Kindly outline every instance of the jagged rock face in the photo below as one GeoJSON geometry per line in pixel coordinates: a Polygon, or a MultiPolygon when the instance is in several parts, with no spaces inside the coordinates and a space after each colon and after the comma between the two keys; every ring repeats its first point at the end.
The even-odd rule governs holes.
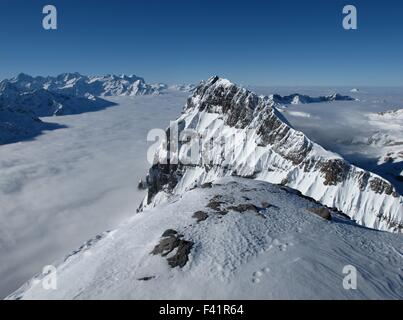
{"type": "Polygon", "coordinates": [[[199,85],[187,102],[182,115],[176,122],[179,135],[192,132],[190,136],[200,138],[189,141],[180,139],[177,155],[166,158],[172,148],[170,143],[163,144],[156,154],[154,164],[149,173],[148,180],[150,188],[147,198],[143,205],[153,205],[164,199],[170,193],[181,193],[186,190],[221,177],[230,175],[254,178],[291,187],[329,207],[342,211],[360,224],[377,229],[401,232],[403,227],[403,199],[386,180],[352,165],[338,155],[325,150],[320,146],[310,140],[302,133],[293,129],[276,108],[279,105],[267,97],[259,96],[224,79],[213,77],[199,85]],[[184,161],[195,145],[200,148],[190,164],[184,161]],[[177,158],[179,162],[172,163],[177,158]]]}

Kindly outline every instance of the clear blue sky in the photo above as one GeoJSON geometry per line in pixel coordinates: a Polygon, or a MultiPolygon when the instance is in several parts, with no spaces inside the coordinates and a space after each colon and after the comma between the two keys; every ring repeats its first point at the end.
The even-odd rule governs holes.
{"type": "Polygon", "coordinates": [[[22,71],[36,76],[76,71],[86,74],[124,73],[141,75],[148,81],[158,81],[171,83],[184,82],[197,82],[214,74],[221,75],[241,84],[264,85],[352,85],[403,86],[403,0],[347,0],[343,1],[335,0],[249,0],[245,1],[225,0],[113,0],[52,0],[46,1],[28,0],[0,0],[0,78],[10,77],[22,71]],[[58,10],[58,31],[45,31],[42,27],[42,7],[46,4],[55,4],[58,10]],[[358,31],[345,31],[342,27],[342,7],[347,4],[355,4],[358,11],[358,31]]]}

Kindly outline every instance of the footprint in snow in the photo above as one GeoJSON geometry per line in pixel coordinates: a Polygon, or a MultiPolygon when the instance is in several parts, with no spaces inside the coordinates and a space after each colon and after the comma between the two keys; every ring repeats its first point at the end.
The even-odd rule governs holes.
{"type": "Polygon", "coordinates": [[[261,277],[262,276],[262,272],[261,271],[258,271],[254,272],[253,276],[256,277],[261,277]]]}
{"type": "Polygon", "coordinates": [[[287,243],[283,243],[277,239],[274,239],[272,243],[272,245],[273,245],[279,249],[281,251],[286,251],[288,245],[287,243]]]}
{"type": "Polygon", "coordinates": [[[260,283],[261,279],[261,278],[264,274],[265,272],[266,274],[270,272],[270,268],[266,267],[258,271],[255,271],[253,274],[252,282],[255,283],[260,283]]]}
{"type": "Polygon", "coordinates": [[[260,279],[258,278],[253,278],[252,281],[254,283],[260,283],[260,279]]]}
{"type": "MultiPolygon", "coordinates": [[[[295,245],[291,242],[286,242],[282,243],[280,240],[276,239],[274,239],[272,243],[272,245],[276,247],[281,251],[286,251],[288,246],[292,246],[295,245]]],[[[269,250],[271,247],[272,246],[269,246],[269,250]]]]}

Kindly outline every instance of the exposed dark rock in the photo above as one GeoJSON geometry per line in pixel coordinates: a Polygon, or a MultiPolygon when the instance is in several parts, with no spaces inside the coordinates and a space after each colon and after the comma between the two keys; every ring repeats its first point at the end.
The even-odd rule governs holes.
{"type": "Polygon", "coordinates": [[[331,220],[331,215],[330,210],[325,207],[321,207],[317,208],[310,208],[307,210],[319,216],[324,219],[329,220],[331,220]]]}
{"type": "Polygon", "coordinates": [[[369,182],[370,184],[370,188],[376,193],[382,194],[383,193],[390,195],[392,194],[394,190],[393,186],[389,183],[379,178],[375,177],[369,182]]]}
{"type": "Polygon", "coordinates": [[[151,253],[155,255],[160,254],[161,256],[165,256],[172,252],[177,246],[178,248],[179,243],[181,240],[175,236],[171,235],[172,236],[165,237],[161,239],[159,244],[155,246],[151,253]]]}
{"type": "Polygon", "coordinates": [[[262,202],[261,204],[263,209],[267,209],[272,208],[278,210],[279,210],[279,207],[266,202],[262,202]]]}
{"type": "Polygon", "coordinates": [[[147,184],[141,179],[140,179],[137,187],[138,187],[139,190],[142,190],[147,189],[147,184]]]}
{"type": "Polygon", "coordinates": [[[377,217],[378,219],[382,221],[386,221],[387,224],[396,231],[400,233],[403,228],[403,224],[400,224],[400,223],[393,220],[389,217],[384,216],[383,214],[379,214],[377,217]]]}
{"type": "Polygon", "coordinates": [[[147,281],[151,280],[155,278],[155,276],[148,276],[140,278],[139,278],[136,280],[143,281],[147,281]]]}
{"type": "Polygon", "coordinates": [[[369,172],[360,172],[358,177],[359,187],[361,191],[364,191],[367,186],[370,176],[369,172]]]}
{"type": "Polygon", "coordinates": [[[288,182],[288,180],[289,179],[285,178],[283,179],[282,180],[280,184],[283,186],[286,186],[288,182]]]}
{"type": "Polygon", "coordinates": [[[212,188],[212,182],[208,182],[203,184],[202,183],[201,188],[212,188]]]}
{"type": "Polygon", "coordinates": [[[251,179],[255,179],[257,177],[257,173],[255,172],[253,173],[245,175],[242,175],[242,177],[251,179]]]}
{"type": "Polygon", "coordinates": [[[260,125],[258,129],[258,133],[260,137],[259,145],[266,146],[270,144],[275,152],[276,152],[286,159],[290,161],[295,165],[301,164],[305,159],[312,148],[313,144],[309,139],[302,135],[295,135],[290,139],[290,134],[291,126],[287,123],[285,119],[280,120],[281,115],[277,114],[272,110],[265,110],[264,114],[261,117],[260,125]],[[289,144],[291,148],[284,148],[284,144],[289,144]]]}
{"type": "Polygon", "coordinates": [[[169,235],[164,237],[160,240],[159,244],[155,246],[151,253],[151,254],[156,255],[160,255],[164,258],[176,249],[176,253],[167,258],[169,265],[173,268],[177,266],[182,267],[186,264],[188,260],[188,256],[193,245],[193,242],[181,239],[176,233],[178,233],[176,231],[171,229],[168,233],[169,235]],[[175,231],[175,234],[172,234],[172,231],[175,231]]]}
{"type": "Polygon", "coordinates": [[[185,266],[188,260],[188,257],[190,253],[191,249],[193,245],[193,242],[188,241],[184,240],[180,240],[177,249],[176,253],[173,256],[168,258],[167,260],[169,264],[172,268],[174,268],[178,266],[181,268],[185,266]]]}
{"type": "Polygon", "coordinates": [[[162,235],[162,237],[166,237],[176,235],[177,233],[177,231],[172,229],[167,229],[162,235]]]}
{"type": "Polygon", "coordinates": [[[321,164],[321,168],[320,170],[324,177],[325,178],[324,185],[336,185],[339,183],[343,182],[346,178],[349,170],[349,166],[348,165],[344,160],[338,159],[333,159],[325,162],[321,164]]]}
{"type": "Polygon", "coordinates": [[[244,188],[240,190],[242,191],[240,192],[246,192],[257,191],[257,189],[255,188],[244,188]]]}
{"type": "Polygon", "coordinates": [[[225,202],[221,200],[223,199],[221,195],[217,195],[210,199],[210,200],[206,207],[212,209],[217,212],[221,214],[226,214],[227,212],[227,210],[223,209],[222,206],[225,202]]]}
{"type": "Polygon", "coordinates": [[[304,172],[308,172],[312,170],[315,166],[316,165],[316,161],[312,159],[307,159],[309,160],[304,160],[301,164],[301,165],[304,170],[304,172]]]}
{"type": "Polygon", "coordinates": [[[258,213],[260,212],[259,208],[254,205],[250,204],[240,204],[236,206],[230,206],[226,208],[229,210],[231,210],[242,213],[248,211],[250,211],[258,213]]]}
{"type": "MultiPolygon", "coordinates": [[[[227,125],[241,128],[245,128],[247,124],[249,124],[253,116],[253,111],[262,101],[259,97],[244,88],[240,88],[233,84],[228,87],[218,86],[213,86],[219,79],[219,77],[215,77],[208,80],[208,82],[201,85],[193,92],[195,96],[200,96],[202,101],[199,107],[200,112],[205,110],[212,113],[216,112],[227,115],[225,120],[227,125]]],[[[186,109],[194,108],[195,107],[192,102],[192,99],[188,99],[186,109]]]]}
{"type": "Polygon", "coordinates": [[[202,211],[198,211],[194,213],[192,217],[197,219],[197,222],[200,222],[206,220],[208,218],[208,214],[202,211]]]}

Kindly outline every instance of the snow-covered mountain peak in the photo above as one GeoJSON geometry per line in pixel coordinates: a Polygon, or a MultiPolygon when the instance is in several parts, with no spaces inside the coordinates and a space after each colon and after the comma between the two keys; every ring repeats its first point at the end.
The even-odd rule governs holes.
{"type": "MultiPolygon", "coordinates": [[[[350,164],[337,154],[328,151],[312,141],[301,132],[293,129],[277,109],[278,104],[272,99],[258,95],[227,80],[215,76],[200,84],[189,98],[182,115],[175,123],[178,129],[178,136],[189,131],[201,140],[179,141],[177,150],[174,149],[172,143],[162,144],[155,157],[155,163],[150,170],[148,178],[149,189],[147,198],[143,205],[154,205],[171,194],[178,194],[199,185],[227,175],[249,177],[291,187],[331,208],[336,208],[348,215],[362,225],[379,229],[400,232],[403,226],[403,199],[389,182],[378,176],[350,164]],[[200,146],[202,151],[192,155],[192,164],[187,164],[183,161],[192,150],[195,144],[200,146]],[[235,142],[232,147],[228,147],[229,142],[235,142]]],[[[171,128],[166,132],[170,138],[171,128]]]]}
{"type": "Polygon", "coordinates": [[[14,79],[15,82],[31,82],[35,79],[33,77],[27,74],[23,73],[19,73],[14,79]]]}

